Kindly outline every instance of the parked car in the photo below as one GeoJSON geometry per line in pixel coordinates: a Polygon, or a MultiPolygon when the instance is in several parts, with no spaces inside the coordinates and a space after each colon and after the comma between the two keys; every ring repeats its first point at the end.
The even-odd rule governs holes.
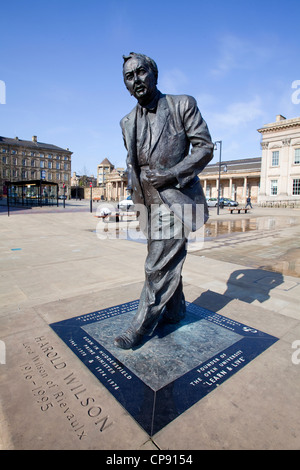
{"type": "Polygon", "coordinates": [[[229,198],[220,198],[220,204],[224,205],[225,206],[238,206],[239,203],[238,202],[233,200],[229,198]]]}
{"type": "Polygon", "coordinates": [[[131,198],[131,196],[129,196],[124,200],[120,201],[118,204],[118,209],[125,211],[133,210],[134,208],[134,204],[131,198]]]}
{"type": "Polygon", "coordinates": [[[217,202],[218,202],[217,198],[208,198],[207,201],[207,203],[209,207],[213,207],[217,206],[217,202]]]}
{"type": "MultiPolygon", "coordinates": [[[[222,197],[219,202],[220,206],[220,207],[229,206],[238,206],[238,202],[234,201],[231,199],[222,197]]],[[[218,203],[218,198],[208,198],[207,201],[208,206],[211,207],[217,207],[218,203]]]]}

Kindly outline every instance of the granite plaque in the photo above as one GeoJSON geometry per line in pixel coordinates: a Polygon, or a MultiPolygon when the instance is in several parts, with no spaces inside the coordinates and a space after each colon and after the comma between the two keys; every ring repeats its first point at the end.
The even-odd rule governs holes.
{"type": "Polygon", "coordinates": [[[138,304],[138,300],[58,322],[50,325],[57,334],[150,436],[153,435],[226,380],[278,340],[273,336],[188,302],[186,318],[179,324],[175,325],[160,323],[156,329],[152,337],[133,350],[123,350],[114,345],[113,340],[119,331],[127,327],[136,311],[138,304]]]}

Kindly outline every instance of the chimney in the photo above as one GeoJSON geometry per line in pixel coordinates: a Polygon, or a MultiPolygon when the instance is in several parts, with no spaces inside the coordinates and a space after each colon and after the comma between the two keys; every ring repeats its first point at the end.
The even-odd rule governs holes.
{"type": "Polygon", "coordinates": [[[37,142],[37,136],[32,136],[32,142],[37,142]]]}
{"type": "Polygon", "coordinates": [[[286,118],[285,117],[281,115],[277,115],[276,118],[276,122],[283,121],[281,120],[286,120],[286,118]]]}

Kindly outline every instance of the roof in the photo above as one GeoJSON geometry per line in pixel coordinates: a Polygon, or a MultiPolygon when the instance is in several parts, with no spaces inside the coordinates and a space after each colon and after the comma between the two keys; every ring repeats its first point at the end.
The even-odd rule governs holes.
{"type": "MultiPolygon", "coordinates": [[[[241,159],[237,160],[223,161],[221,163],[222,166],[227,165],[227,171],[229,172],[254,171],[261,171],[261,157],[255,157],[253,158],[241,159]]],[[[201,175],[208,173],[217,173],[219,170],[219,162],[207,165],[203,171],[202,171],[201,175]]]]}
{"type": "Polygon", "coordinates": [[[102,165],[114,167],[114,166],[106,157],[101,163],[100,165],[102,165]]]}
{"type": "Polygon", "coordinates": [[[294,127],[295,128],[299,128],[300,124],[300,117],[298,117],[290,119],[283,118],[283,116],[280,116],[280,119],[272,123],[266,124],[261,128],[256,130],[261,133],[266,133],[274,131],[279,131],[286,128],[290,128],[294,127]]]}
{"type": "Polygon", "coordinates": [[[66,153],[72,154],[71,150],[66,149],[50,144],[39,142],[32,141],[22,140],[18,138],[11,138],[0,136],[0,145],[3,144],[22,147],[33,148],[43,150],[62,151],[66,153]]]}

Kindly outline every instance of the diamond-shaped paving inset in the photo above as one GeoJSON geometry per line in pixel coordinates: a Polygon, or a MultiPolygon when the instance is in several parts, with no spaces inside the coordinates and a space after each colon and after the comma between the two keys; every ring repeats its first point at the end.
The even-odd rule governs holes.
{"type": "Polygon", "coordinates": [[[138,300],[49,325],[142,427],[151,435],[157,432],[248,363],[275,342],[277,338],[188,302],[186,318],[179,324],[173,325],[159,324],[151,338],[147,338],[141,345],[133,350],[122,350],[114,345],[114,338],[127,327],[137,308],[138,300]]]}

